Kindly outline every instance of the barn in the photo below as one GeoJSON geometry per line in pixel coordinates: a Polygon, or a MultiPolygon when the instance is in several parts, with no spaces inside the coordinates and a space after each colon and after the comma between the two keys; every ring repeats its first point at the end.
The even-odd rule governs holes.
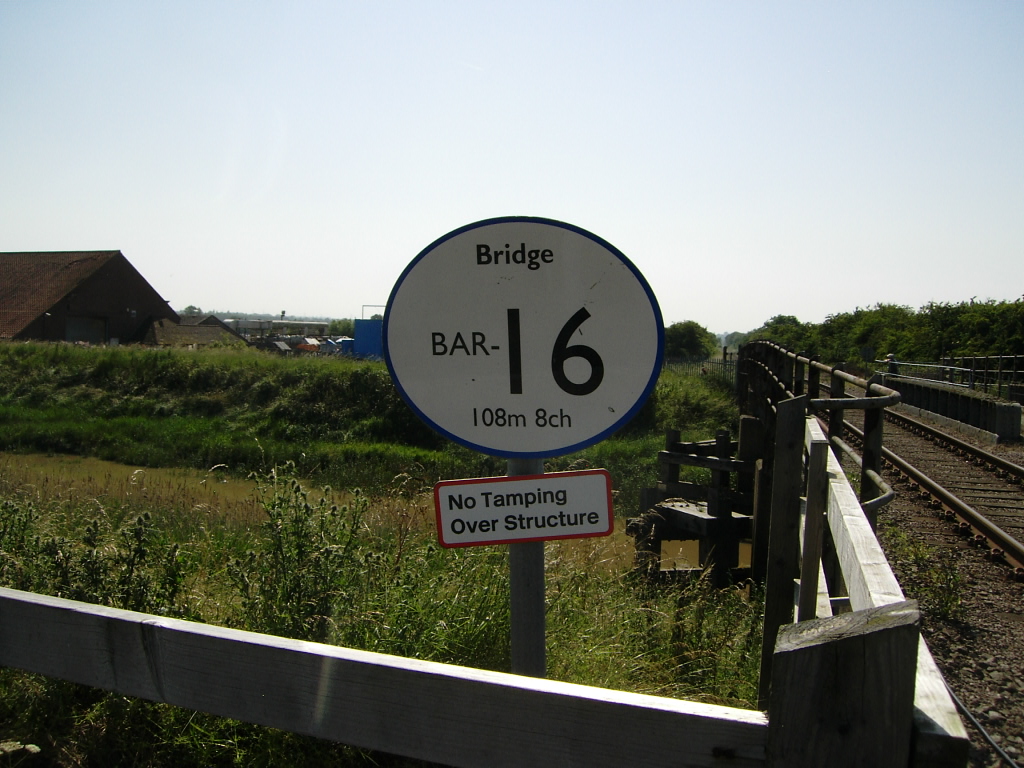
{"type": "Polygon", "coordinates": [[[169,305],[118,250],[104,251],[44,252],[0,252],[0,339],[87,342],[96,344],[141,341],[153,322],[163,319],[177,323],[179,318],[169,305]]]}

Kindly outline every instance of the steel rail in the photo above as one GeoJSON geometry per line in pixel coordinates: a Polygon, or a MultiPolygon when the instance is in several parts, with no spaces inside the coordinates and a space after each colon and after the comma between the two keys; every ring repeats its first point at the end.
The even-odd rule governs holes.
{"type": "MultiPolygon", "coordinates": [[[[973,528],[975,532],[988,540],[992,556],[1006,560],[1014,568],[1017,576],[1024,576],[1024,545],[932,479],[888,449],[883,447],[882,453],[885,460],[924,489],[941,503],[951,512],[973,528]]],[[[855,426],[846,421],[845,428],[862,440],[864,434],[855,426]]]]}
{"type": "Polygon", "coordinates": [[[993,454],[924,423],[903,414],[890,411],[886,415],[889,420],[906,425],[949,443],[959,451],[969,454],[973,457],[981,460],[1014,477],[1024,481],[1024,467],[1013,463],[1000,456],[993,454]]]}
{"type": "MultiPolygon", "coordinates": [[[[867,512],[875,511],[886,505],[896,498],[895,490],[874,470],[868,469],[867,473],[881,493],[875,498],[861,502],[861,507],[867,512]]],[[[837,437],[830,437],[830,443],[840,449],[854,461],[859,468],[863,469],[863,461],[860,455],[844,441],[837,437]]]]}
{"type": "Polygon", "coordinates": [[[828,398],[809,400],[809,406],[815,409],[828,411],[853,409],[858,410],[869,410],[889,407],[900,402],[900,393],[896,392],[892,395],[885,395],[876,397],[860,398],[828,398]]]}

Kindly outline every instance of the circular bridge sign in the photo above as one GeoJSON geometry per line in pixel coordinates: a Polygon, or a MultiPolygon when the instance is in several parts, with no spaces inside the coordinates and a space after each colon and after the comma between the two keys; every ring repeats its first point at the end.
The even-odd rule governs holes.
{"type": "Polygon", "coordinates": [[[541,218],[511,217],[481,221],[453,231],[428,246],[404,269],[389,298],[383,325],[384,357],[401,395],[424,421],[456,442],[481,452],[508,457],[535,458],[562,455],[596,443],[626,424],[637,412],[655,385],[661,367],[664,339],[662,316],[652,290],[635,266],[611,244],[576,226],[541,218]]]}

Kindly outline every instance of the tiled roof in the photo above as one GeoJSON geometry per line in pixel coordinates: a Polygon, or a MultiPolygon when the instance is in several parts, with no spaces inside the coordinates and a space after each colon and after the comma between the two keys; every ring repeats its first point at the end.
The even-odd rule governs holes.
{"type": "Polygon", "coordinates": [[[0,252],[0,338],[11,338],[63,298],[120,252],[112,251],[46,252],[0,252]]]}

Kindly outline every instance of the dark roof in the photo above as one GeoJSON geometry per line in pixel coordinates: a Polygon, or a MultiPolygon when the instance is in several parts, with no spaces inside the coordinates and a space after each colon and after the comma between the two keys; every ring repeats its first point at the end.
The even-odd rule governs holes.
{"type": "Polygon", "coordinates": [[[156,320],[152,325],[150,331],[147,335],[147,341],[161,346],[176,346],[205,345],[213,343],[230,344],[246,343],[243,338],[225,326],[196,324],[192,325],[177,324],[170,320],[156,320]]]}
{"type": "Polygon", "coordinates": [[[122,255],[119,250],[107,251],[47,252],[14,252],[0,253],[0,338],[12,338],[43,313],[49,309],[112,259],[122,255]]]}
{"type": "Polygon", "coordinates": [[[183,315],[179,316],[179,324],[185,326],[214,326],[230,330],[234,333],[233,329],[217,317],[211,314],[205,315],[194,314],[192,315],[183,315]]]}

